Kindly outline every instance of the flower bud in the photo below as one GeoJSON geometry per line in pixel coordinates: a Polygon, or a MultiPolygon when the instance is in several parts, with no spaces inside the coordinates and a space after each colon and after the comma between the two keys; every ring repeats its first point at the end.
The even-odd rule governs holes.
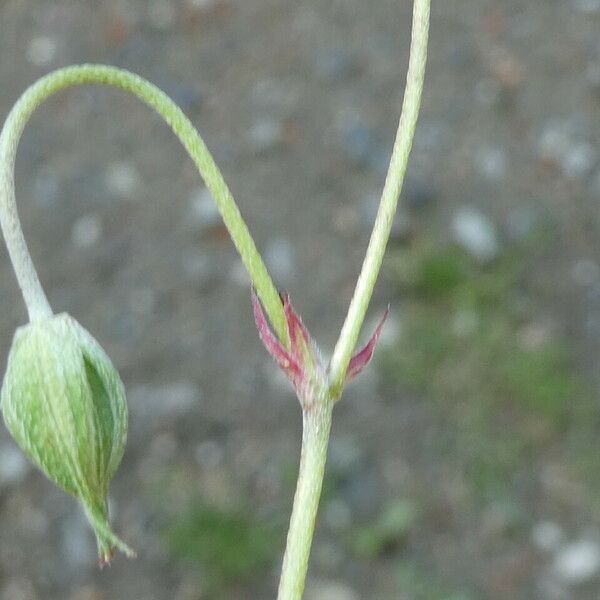
{"type": "Polygon", "coordinates": [[[108,513],[108,486],[122,458],[126,439],[128,414],[123,385],[109,358],[91,335],[66,313],[33,322],[17,329],[13,339],[1,393],[1,408],[6,426],[26,455],[56,484],[81,501],[90,524],[96,535],[101,566],[109,562],[116,547],[131,557],[135,553],[115,535],[110,527],[108,513]]]}

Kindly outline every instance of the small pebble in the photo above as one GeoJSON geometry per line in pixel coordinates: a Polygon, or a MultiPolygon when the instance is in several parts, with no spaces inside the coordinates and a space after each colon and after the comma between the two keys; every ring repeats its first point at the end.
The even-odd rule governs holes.
{"type": "Polygon", "coordinates": [[[100,218],[96,215],[91,214],[80,217],[74,224],[71,233],[71,241],[74,246],[81,249],[86,249],[95,245],[100,239],[102,235],[102,226],[100,218]]]}
{"type": "Polygon", "coordinates": [[[270,118],[265,117],[255,121],[249,132],[249,138],[255,150],[259,152],[267,152],[275,149],[283,143],[284,135],[284,130],[283,125],[280,121],[270,118]]]}
{"type": "Polygon", "coordinates": [[[306,600],[359,600],[359,597],[353,589],[344,583],[335,581],[318,581],[310,584],[306,593],[306,600]]]}
{"type": "Polygon", "coordinates": [[[573,585],[577,585],[586,583],[598,576],[600,569],[600,545],[594,541],[588,540],[579,540],[568,545],[558,552],[553,565],[554,571],[559,578],[566,583],[573,585]]]}
{"type": "Polygon", "coordinates": [[[190,222],[195,226],[202,231],[209,230],[222,224],[221,217],[216,204],[210,192],[207,188],[202,186],[194,190],[191,195],[189,202],[190,207],[189,212],[190,222]]]}
{"type": "Polygon", "coordinates": [[[476,161],[479,171],[484,178],[490,180],[495,181],[503,179],[506,174],[508,163],[508,158],[506,152],[501,147],[484,146],[478,150],[476,157],[476,161]]]}
{"type": "Polygon", "coordinates": [[[598,155],[594,146],[588,142],[582,141],[583,142],[574,143],[569,147],[561,162],[564,174],[571,179],[580,179],[586,177],[590,174],[597,163],[598,159],[598,155]]]}
{"type": "Polygon", "coordinates": [[[27,58],[31,64],[37,67],[46,67],[50,65],[56,56],[57,50],[57,43],[53,38],[45,36],[40,36],[32,39],[27,46],[26,53],[27,58]]]}
{"type": "Polygon", "coordinates": [[[139,173],[133,164],[126,162],[116,162],[108,167],[105,178],[107,188],[110,193],[117,197],[125,198],[133,195],[141,180],[139,173]]]}
{"type": "Polygon", "coordinates": [[[541,521],[534,526],[531,535],[532,541],[536,548],[544,552],[552,552],[556,551],[562,542],[564,537],[562,529],[557,523],[550,521],[541,521]]]}
{"type": "Polygon", "coordinates": [[[275,279],[285,283],[290,281],[294,272],[296,263],[295,256],[295,252],[293,247],[287,239],[280,237],[271,239],[265,246],[264,255],[265,263],[275,279]]]}
{"type": "Polygon", "coordinates": [[[598,162],[598,152],[595,146],[585,139],[585,123],[575,117],[564,119],[552,119],[547,122],[540,136],[537,147],[538,155],[542,161],[560,169],[565,176],[571,179],[582,179],[589,176],[598,162]]]}
{"type": "Polygon", "coordinates": [[[485,216],[474,208],[467,207],[463,207],[456,214],[452,223],[452,228],[455,240],[463,248],[477,261],[481,263],[486,263],[494,260],[497,256],[499,252],[499,244],[496,230],[492,222],[485,216]]]}

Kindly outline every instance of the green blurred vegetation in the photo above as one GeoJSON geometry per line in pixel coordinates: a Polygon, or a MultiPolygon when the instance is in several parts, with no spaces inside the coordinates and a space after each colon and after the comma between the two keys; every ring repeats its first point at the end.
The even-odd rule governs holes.
{"type": "Polygon", "coordinates": [[[201,567],[209,588],[213,594],[224,593],[229,586],[259,576],[270,568],[278,558],[283,544],[283,527],[278,524],[260,522],[248,512],[241,510],[230,510],[197,504],[186,513],[171,523],[166,533],[172,553],[177,557],[201,567]]]}
{"type": "Polygon", "coordinates": [[[408,499],[400,499],[388,505],[374,522],[357,527],[352,533],[352,546],[355,553],[366,558],[375,558],[399,547],[405,540],[413,527],[418,516],[418,509],[415,503],[408,499]]]}
{"type": "Polygon", "coordinates": [[[595,401],[591,387],[574,368],[567,342],[534,322],[535,298],[523,285],[526,260],[524,250],[509,250],[492,265],[483,266],[472,261],[464,252],[452,246],[441,247],[431,243],[392,252],[388,261],[388,272],[404,301],[398,308],[401,319],[400,340],[384,354],[381,362],[386,382],[400,389],[411,389],[422,394],[424,400],[432,403],[447,432],[439,442],[463,466],[470,488],[477,496],[488,500],[509,492],[512,480],[527,461],[532,451],[542,448],[556,437],[575,429],[584,436],[595,421],[595,401]]]}
{"type": "Polygon", "coordinates": [[[475,597],[465,593],[460,592],[448,591],[448,585],[444,582],[439,581],[431,572],[424,572],[418,568],[416,564],[410,561],[403,561],[397,571],[398,589],[402,590],[405,597],[417,600],[474,600],[475,597]]]}

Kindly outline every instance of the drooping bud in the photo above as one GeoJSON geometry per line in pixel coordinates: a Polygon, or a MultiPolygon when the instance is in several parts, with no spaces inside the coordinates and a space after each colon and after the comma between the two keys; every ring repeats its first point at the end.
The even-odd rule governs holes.
{"type": "Polygon", "coordinates": [[[26,455],[57,485],[80,500],[97,539],[100,564],[108,564],[117,548],[130,557],[135,553],[113,533],[110,527],[108,511],[108,486],[122,458],[126,439],[128,414],[123,385],[109,358],[91,335],[66,313],[33,322],[17,329],[13,339],[1,393],[1,408],[6,426],[26,455]]]}

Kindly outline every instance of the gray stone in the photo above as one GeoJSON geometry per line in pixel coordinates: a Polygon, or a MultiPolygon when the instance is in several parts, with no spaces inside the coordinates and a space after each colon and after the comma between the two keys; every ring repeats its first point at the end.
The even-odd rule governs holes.
{"type": "Polygon", "coordinates": [[[598,156],[596,149],[591,143],[584,141],[580,141],[570,145],[561,162],[564,174],[571,179],[577,179],[586,177],[591,173],[597,162],[598,156]]]}
{"type": "Polygon", "coordinates": [[[98,215],[92,214],[85,215],[76,220],[71,231],[71,242],[76,248],[83,249],[90,248],[98,243],[102,236],[102,224],[98,215]]]}
{"type": "Polygon", "coordinates": [[[290,281],[294,272],[296,261],[294,248],[286,238],[281,237],[277,237],[268,241],[265,247],[264,254],[264,259],[267,266],[275,279],[285,283],[290,281]]]}
{"type": "Polygon", "coordinates": [[[232,264],[228,274],[230,281],[243,288],[248,289],[252,283],[250,277],[246,268],[240,259],[236,259],[232,264]]]}
{"type": "Polygon", "coordinates": [[[39,36],[33,38],[28,44],[26,50],[26,56],[31,64],[37,67],[48,67],[56,57],[58,45],[54,38],[46,36],[39,36]]]}
{"type": "Polygon", "coordinates": [[[485,263],[492,261],[497,257],[499,250],[499,244],[496,229],[492,222],[485,216],[474,208],[467,207],[463,207],[455,215],[452,222],[452,228],[455,240],[463,248],[478,262],[485,263]]]}
{"type": "Polygon", "coordinates": [[[255,121],[250,130],[249,135],[250,142],[256,151],[261,152],[267,152],[275,149],[283,143],[283,124],[279,121],[275,119],[267,117],[263,117],[255,121]]]}
{"type": "Polygon", "coordinates": [[[201,231],[205,231],[220,225],[222,221],[219,211],[210,191],[206,187],[202,186],[194,190],[191,195],[189,201],[189,214],[190,224],[201,231]]]}
{"type": "Polygon", "coordinates": [[[595,146],[586,138],[588,125],[584,115],[573,115],[567,118],[549,120],[545,125],[538,141],[538,154],[541,160],[558,166],[565,176],[572,179],[583,179],[590,175],[598,161],[598,153],[595,146]]]}
{"type": "Polygon", "coordinates": [[[508,159],[505,149],[494,146],[485,146],[478,149],[476,157],[476,164],[481,175],[486,179],[494,181],[500,180],[505,177],[508,166],[508,159]]]}
{"type": "Polygon", "coordinates": [[[564,536],[562,528],[557,523],[550,521],[541,521],[534,526],[531,533],[531,539],[536,548],[544,552],[553,552],[557,550],[563,541],[564,536]]]}
{"type": "Polygon", "coordinates": [[[358,594],[349,586],[343,582],[333,581],[315,581],[310,584],[306,592],[306,600],[359,600],[358,594]]]}
{"type": "Polygon", "coordinates": [[[597,542],[585,539],[581,539],[564,547],[556,554],[553,566],[554,571],[559,579],[568,584],[573,585],[584,584],[597,577],[600,572],[600,546],[597,542]]]}
{"type": "Polygon", "coordinates": [[[132,196],[139,185],[141,180],[139,173],[135,165],[124,161],[116,162],[109,166],[105,175],[105,181],[108,191],[114,196],[118,198],[126,198],[132,196]]]}
{"type": "Polygon", "coordinates": [[[201,390],[191,381],[183,380],[177,382],[161,384],[156,386],[145,384],[132,387],[128,392],[128,400],[132,415],[131,424],[133,434],[147,433],[186,415],[201,399],[201,390]]]}

